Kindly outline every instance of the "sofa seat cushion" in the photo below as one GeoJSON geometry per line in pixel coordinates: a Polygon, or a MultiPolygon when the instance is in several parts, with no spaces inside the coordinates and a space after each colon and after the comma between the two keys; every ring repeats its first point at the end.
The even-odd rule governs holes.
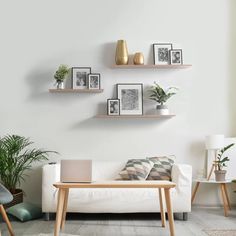
{"type": "Polygon", "coordinates": [[[147,180],[171,180],[171,173],[172,167],[174,163],[174,156],[164,156],[160,157],[148,157],[147,159],[152,161],[154,164],[147,178],[147,180]]]}
{"type": "Polygon", "coordinates": [[[154,164],[155,163],[148,159],[132,159],[128,160],[125,166],[120,172],[117,177],[116,180],[146,180],[146,179],[150,172],[154,164]]]}

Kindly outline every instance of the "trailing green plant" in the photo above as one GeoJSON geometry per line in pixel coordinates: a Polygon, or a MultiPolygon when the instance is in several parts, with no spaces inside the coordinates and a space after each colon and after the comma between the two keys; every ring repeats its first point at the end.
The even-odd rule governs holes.
{"type": "Polygon", "coordinates": [[[179,88],[174,87],[170,87],[165,90],[159,85],[155,82],[154,83],[154,84],[149,91],[150,91],[150,94],[149,99],[156,101],[158,104],[163,105],[166,103],[168,99],[175,95],[178,89],[179,88]]]}
{"type": "Polygon", "coordinates": [[[17,185],[21,186],[20,185],[23,180],[24,182],[26,176],[25,171],[30,170],[34,162],[40,162],[48,159],[48,154],[51,152],[55,153],[57,152],[43,150],[29,147],[34,143],[27,138],[21,136],[15,135],[7,135],[0,139],[0,179],[2,183],[7,189],[14,194],[16,190],[17,185]]]}
{"type": "Polygon", "coordinates": [[[234,143],[232,143],[230,144],[225,147],[221,149],[217,155],[217,162],[216,160],[217,168],[218,170],[222,170],[225,167],[227,167],[226,162],[230,161],[231,160],[227,157],[223,157],[223,154],[229,149],[236,144],[234,143]]]}
{"type": "Polygon", "coordinates": [[[55,73],[54,75],[54,79],[58,82],[63,82],[65,78],[65,76],[69,73],[69,69],[68,66],[64,65],[60,65],[58,69],[55,73]]]}

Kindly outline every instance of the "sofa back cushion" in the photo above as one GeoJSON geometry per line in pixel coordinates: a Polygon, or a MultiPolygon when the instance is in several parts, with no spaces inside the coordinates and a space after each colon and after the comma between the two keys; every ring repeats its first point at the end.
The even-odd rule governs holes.
{"type": "Polygon", "coordinates": [[[171,172],[172,166],[174,163],[175,156],[163,156],[161,157],[148,157],[147,159],[153,162],[154,164],[147,178],[147,180],[171,180],[171,172]]]}
{"type": "Polygon", "coordinates": [[[129,160],[128,160],[125,166],[119,174],[116,180],[146,180],[146,179],[150,172],[154,164],[154,162],[148,159],[131,159],[129,160]]]}

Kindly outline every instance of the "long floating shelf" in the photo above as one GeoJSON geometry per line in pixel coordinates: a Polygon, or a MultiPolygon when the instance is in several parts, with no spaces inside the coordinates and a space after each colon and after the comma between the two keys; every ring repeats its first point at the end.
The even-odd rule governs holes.
{"type": "Polygon", "coordinates": [[[105,90],[101,89],[49,89],[49,92],[52,93],[101,93],[105,90]]]}
{"type": "Polygon", "coordinates": [[[176,116],[174,114],[170,114],[168,115],[121,115],[117,116],[113,115],[96,115],[95,118],[108,119],[168,119],[176,116]]]}
{"type": "Polygon", "coordinates": [[[180,65],[113,65],[112,68],[115,69],[184,69],[192,67],[192,65],[190,64],[184,64],[180,65]]]}

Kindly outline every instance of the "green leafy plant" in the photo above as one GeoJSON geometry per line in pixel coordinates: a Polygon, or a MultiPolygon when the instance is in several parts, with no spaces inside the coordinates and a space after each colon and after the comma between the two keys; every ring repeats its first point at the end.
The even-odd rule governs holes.
{"type": "Polygon", "coordinates": [[[229,149],[236,144],[232,143],[230,144],[225,147],[221,149],[217,155],[217,160],[216,162],[218,171],[219,170],[221,170],[225,167],[227,167],[226,162],[230,161],[231,160],[227,157],[223,157],[223,154],[229,149]]]}
{"type": "Polygon", "coordinates": [[[156,101],[158,104],[163,105],[167,102],[168,99],[175,95],[178,89],[179,88],[174,87],[170,87],[165,90],[159,86],[155,81],[154,84],[150,90],[149,89],[150,93],[149,99],[156,101]]]}
{"type": "Polygon", "coordinates": [[[26,176],[25,171],[31,169],[34,162],[48,160],[48,154],[51,152],[57,153],[53,151],[46,151],[41,149],[31,148],[28,147],[34,143],[27,138],[16,135],[7,135],[0,139],[0,178],[3,185],[7,188],[14,194],[16,191],[16,186],[21,184],[21,181],[24,181],[26,176]]]}
{"type": "Polygon", "coordinates": [[[60,65],[58,69],[55,73],[54,75],[54,79],[58,82],[63,82],[65,78],[65,77],[69,72],[69,68],[65,65],[60,65]]]}

